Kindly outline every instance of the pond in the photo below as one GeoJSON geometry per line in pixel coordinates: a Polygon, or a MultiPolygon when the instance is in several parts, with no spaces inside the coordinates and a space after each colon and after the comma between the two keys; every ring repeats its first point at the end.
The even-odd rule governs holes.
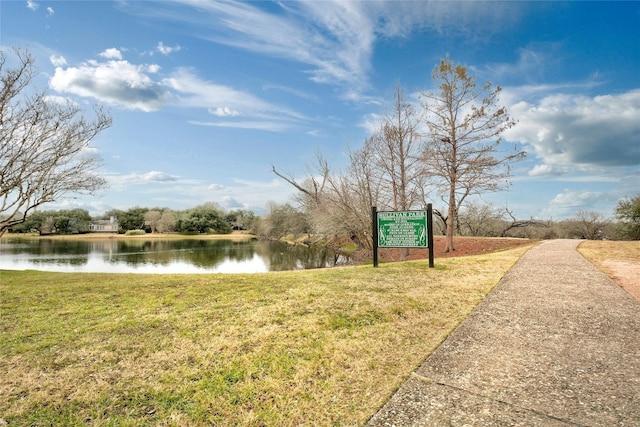
{"type": "Polygon", "coordinates": [[[11,237],[0,239],[0,269],[11,270],[37,270],[63,272],[153,273],[158,274],[229,273],[254,273],[274,271],[324,268],[346,263],[348,258],[327,248],[296,246],[281,242],[250,240],[246,241],[183,239],[160,240],[128,239],[81,240],[75,239],[24,239],[11,237]]]}

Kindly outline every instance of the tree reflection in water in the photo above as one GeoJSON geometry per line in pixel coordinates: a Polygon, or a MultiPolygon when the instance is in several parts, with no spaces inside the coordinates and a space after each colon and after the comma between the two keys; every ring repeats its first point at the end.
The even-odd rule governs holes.
{"type": "Polygon", "coordinates": [[[157,239],[105,240],[26,239],[4,238],[0,246],[0,268],[9,269],[40,269],[54,271],[116,271],[120,272],[137,271],[142,267],[163,267],[160,272],[172,272],[172,266],[176,266],[176,272],[184,273],[195,272],[215,272],[223,265],[234,265],[233,272],[275,271],[320,268],[335,266],[347,262],[348,258],[330,249],[323,247],[292,246],[286,243],[254,240],[246,241],[183,239],[161,240],[157,239]]]}

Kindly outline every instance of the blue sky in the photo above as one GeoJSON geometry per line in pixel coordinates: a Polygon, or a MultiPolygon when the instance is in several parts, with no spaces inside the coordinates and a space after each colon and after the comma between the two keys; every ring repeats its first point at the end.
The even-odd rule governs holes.
{"type": "MultiPolygon", "coordinates": [[[[519,123],[505,134],[505,139],[526,149],[529,157],[513,166],[510,190],[483,196],[482,201],[511,209],[519,218],[564,219],[583,209],[611,216],[619,198],[640,194],[640,2],[438,2],[318,1],[314,2],[118,1],[34,1],[1,1],[0,6],[0,44],[3,50],[15,46],[29,48],[41,73],[36,82],[56,96],[68,97],[83,105],[104,104],[113,116],[113,124],[94,143],[104,162],[102,171],[111,186],[95,198],[67,198],[47,207],[54,209],[81,207],[96,215],[113,208],[124,209],[137,206],[183,209],[212,201],[227,209],[249,209],[260,213],[269,201],[288,202],[295,191],[271,172],[272,166],[301,179],[321,152],[335,171],[346,167],[348,149],[360,146],[389,106],[395,83],[404,87],[407,97],[418,102],[419,92],[432,90],[431,70],[445,56],[470,68],[480,84],[489,81],[503,88],[501,102],[519,123]]],[[[434,207],[444,207],[438,196],[433,196],[434,207]]]]}

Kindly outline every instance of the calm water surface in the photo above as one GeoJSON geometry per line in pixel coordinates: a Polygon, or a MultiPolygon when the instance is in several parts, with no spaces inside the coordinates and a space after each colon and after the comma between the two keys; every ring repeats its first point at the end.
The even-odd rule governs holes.
{"type": "Polygon", "coordinates": [[[98,240],[24,239],[10,237],[0,239],[0,269],[13,270],[35,270],[67,272],[155,273],[160,274],[191,273],[252,273],[329,267],[345,263],[348,259],[326,248],[311,248],[289,245],[285,243],[252,240],[241,242],[226,240],[198,240],[194,239],[174,240],[98,240]]]}

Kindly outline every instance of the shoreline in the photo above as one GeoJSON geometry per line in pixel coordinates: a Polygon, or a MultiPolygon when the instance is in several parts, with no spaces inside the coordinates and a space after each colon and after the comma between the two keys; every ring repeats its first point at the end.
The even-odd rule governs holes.
{"type": "Polygon", "coordinates": [[[229,234],[188,234],[166,233],[149,233],[141,235],[131,235],[112,233],[96,233],[74,234],[63,234],[47,235],[11,233],[6,233],[1,239],[9,239],[16,238],[29,239],[74,240],[175,240],[179,239],[200,240],[231,240],[235,241],[252,240],[257,238],[255,235],[241,232],[233,232],[229,234]]]}

